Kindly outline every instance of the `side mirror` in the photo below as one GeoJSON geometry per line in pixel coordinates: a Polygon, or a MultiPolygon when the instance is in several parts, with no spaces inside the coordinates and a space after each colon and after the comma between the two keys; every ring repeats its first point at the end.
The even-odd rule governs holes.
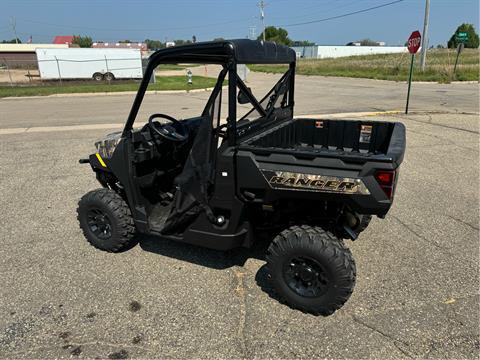
{"type": "MultiPolygon", "coordinates": [[[[237,97],[237,100],[239,104],[246,104],[250,103],[250,101],[248,97],[244,92],[245,91],[240,90],[237,97]]],[[[247,88],[250,93],[251,93],[251,88],[247,88]]]]}

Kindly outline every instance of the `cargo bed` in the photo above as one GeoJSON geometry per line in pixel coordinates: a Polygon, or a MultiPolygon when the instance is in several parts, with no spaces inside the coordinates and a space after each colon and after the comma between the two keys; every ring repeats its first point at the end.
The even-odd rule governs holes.
{"type": "Polygon", "coordinates": [[[301,118],[286,120],[273,127],[256,134],[247,137],[241,142],[240,149],[251,151],[256,154],[263,155],[271,153],[284,153],[293,155],[300,158],[327,157],[333,157],[352,162],[360,162],[375,161],[392,163],[398,165],[402,162],[405,148],[405,127],[401,123],[373,121],[345,120],[322,120],[301,118]]]}

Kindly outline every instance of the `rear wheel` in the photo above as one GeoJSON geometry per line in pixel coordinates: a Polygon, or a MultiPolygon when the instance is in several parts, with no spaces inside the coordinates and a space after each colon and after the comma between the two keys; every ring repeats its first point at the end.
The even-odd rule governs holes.
{"type": "Polygon", "coordinates": [[[104,79],[108,81],[112,81],[115,80],[115,76],[112,73],[108,72],[104,75],[104,79]]]}
{"type": "Polygon", "coordinates": [[[267,270],[274,287],[281,299],[294,308],[317,315],[329,315],[341,308],[351,295],[355,284],[356,274],[355,264],[350,250],[344,246],[343,241],[329,232],[317,227],[305,226],[294,226],[280,233],[272,242],[267,251],[267,270]]]}
{"type": "Polygon", "coordinates": [[[135,245],[135,229],[133,219],[129,208],[125,201],[114,191],[107,189],[98,189],[88,193],[81,198],[77,211],[79,223],[85,237],[90,244],[99,249],[111,252],[119,252],[127,249],[135,245]]]}
{"type": "Polygon", "coordinates": [[[97,72],[93,74],[92,78],[96,81],[102,81],[104,78],[103,74],[102,74],[98,72],[97,72]]]}

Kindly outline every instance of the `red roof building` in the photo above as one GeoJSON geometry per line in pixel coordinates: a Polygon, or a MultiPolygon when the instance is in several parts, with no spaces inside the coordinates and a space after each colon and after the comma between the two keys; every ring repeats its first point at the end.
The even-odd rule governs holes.
{"type": "Polygon", "coordinates": [[[70,46],[71,46],[72,42],[73,42],[74,36],[56,36],[53,41],[53,44],[66,44],[70,46]]]}

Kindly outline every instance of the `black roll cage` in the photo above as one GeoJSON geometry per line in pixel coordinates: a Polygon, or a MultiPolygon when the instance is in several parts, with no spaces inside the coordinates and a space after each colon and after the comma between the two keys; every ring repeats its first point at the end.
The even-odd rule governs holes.
{"type": "Polygon", "coordinates": [[[253,95],[245,84],[237,75],[237,64],[289,64],[289,69],[286,74],[290,75],[289,102],[293,113],[294,97],[294,78],[296,59],[296,53],[288,47],[270,42],[263,42],[244,39],[213,42],[206,42],[186,45],[159,50],[151,55],[143,77],[122,133],[122,137],[126,137],[130,134],[152,75],[156,67],[162,64],[189,63],[196,64],[215,64],[222,65],[223,69],[217,78],[217,82],[210,98],[207,102],[206,110],[218,91],[227,71],[229,80],[228,89],[228,110],[227,125],[228,131],[234,136],[228,136],[230,145],[236,144],[237,100],[237,86],[246,95],[256,111],[264,118],[268,115],[259,102],[253,95]]]}

